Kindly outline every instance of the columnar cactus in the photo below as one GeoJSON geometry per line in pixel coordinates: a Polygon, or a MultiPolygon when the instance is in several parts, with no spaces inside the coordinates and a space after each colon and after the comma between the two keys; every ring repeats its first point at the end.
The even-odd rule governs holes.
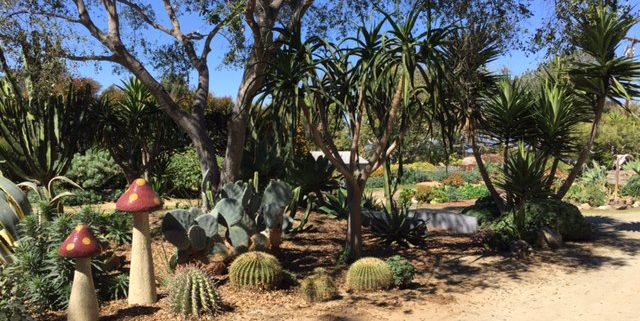
{"type": "Polygon", "coordinates": [[[300,292],[308,302],[323,302],[332,300],[338,297],[338,290],[332,278],[328,275],[324,269],[318,268],[313,275],[310,276],[301,282],[300,292]]]}
{"type": "Polygon", "coordinates": [[[206,314],[214,314],[221,310],[221,301],[216,292],[210,277],[203,271],[195,267],[188,267],[183,270],[178,272],[172,281],[170,293],[170,306],[171,310],[174,314],[186,316],[198,316],[206,314]]]}
{"type": "Polygon", "coordinates": [[[237,257],[231,265],[229,269],[229,276],[231,284],[237,287],[248,288],[273,289],[280,285],[283,277],[283,270],[277,258],[269,254],[255,251],[257,252],[247,252],[237,257]]]}
{"type": "Polygon", "coordinates": [[[393,272],[389,265],[383,260],[376,258],[369,257],[367,258],[363,258],[353,263],[347,272],[346,283],[349,288],[356,291],[376,291],[389,289],[394,283],[394,277],[393,272]]]}

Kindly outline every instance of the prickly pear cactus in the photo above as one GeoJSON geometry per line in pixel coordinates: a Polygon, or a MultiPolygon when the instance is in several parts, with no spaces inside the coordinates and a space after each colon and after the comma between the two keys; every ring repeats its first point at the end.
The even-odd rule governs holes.
{"type": "Polygon", "coordinates": [[[333,279],[327,274],[325,270],[321,268],[317,268],[314,272],[315,273],[302,281],[300,287],[300,292],[307,302],[323,302],[332,300],[338,297],[338,290],[333,279]]]}
{"type": "Polygon", "coordinates": [[[279,286],[283,277],[283,270],[277,258],[267,253],[255,251],[245,253],[237,257],[231,265],[229,269],[229,277],[230,283],[234,286],[242,288],[250,288],[273,289],[279,286]]]}
{"type": "Polygon", "coordinates": [[[219,297],[216,292],[210,277],[203,271],[195,267],[188,267],[178,272],[172,281],[170,293],[170,307],[172,312],[177,315],[188,316],[199,316],[209,314],[214,314],[221,310],[222,305],[219,297]]]}
{"type": "Polygon", "coordinates": [[[191,256],[205,253],[213,247],[215,242],[222,242],[221,238],[218,234],[219,231],[217,217],[210,214],[205,214],[199,209],[194,208],[187,210],[175,210],[166,214],[162,222],[162,231],[166,240],[178,248],[178,262],[186,262],[191,256]]]}
{"type": "Polygon", "coordinates": [[[292,195],[293,197],[292,191],[288,185],[281,181],[271,180],[264,192],[260,208],[261,213],[268,231],[271,248],[273,250],[277,250],[282,242],[282,228],[284,221],[284,214],[286,207],[291,203],[292,195]]]}
{"type": "Polygon", "coordinates": [[[389,289],[394,283],[394,275],[390,266],[384,261],[377,258],[370,257],[366,258],[363,258],[353,263],[347,272],[346,283],[349,288],[356,291],[376,291],[389,289]]]}

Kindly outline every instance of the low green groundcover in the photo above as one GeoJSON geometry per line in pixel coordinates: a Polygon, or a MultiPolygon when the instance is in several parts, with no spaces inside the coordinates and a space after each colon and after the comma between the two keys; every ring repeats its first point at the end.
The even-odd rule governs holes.
{"type": "Polygon", "coordinates": [[[535,243],[538,232],[544,227],[549,227],[560,233],[565,241],[586,241],[591,239],[592,233],[592,228],[576,206],[568,203],[553,199],[536,200],[526,203],[523,208],[525,216],[524,230],[521,236],[517,231],[514,222],[514,211],[498,218],[494,203],[485,198],[480,200],[473,206],[465,210],[465,214],[477,217],[480,228],[492,230],[491,235],[485,240],[488,245],[498,248],[504,248],[517,238],[521,238],[531,244],[535,243]]]}

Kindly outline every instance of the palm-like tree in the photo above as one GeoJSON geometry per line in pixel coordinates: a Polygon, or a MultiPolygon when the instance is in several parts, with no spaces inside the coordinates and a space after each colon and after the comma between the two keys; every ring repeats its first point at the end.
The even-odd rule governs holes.
{"type": "Polygon", "coordinates": [[[422,96],[420,87],[415,80],[419,76],[431,83],[433,75],[428,72],[441,62],[437,51],[441,49],[445,31],[429,26],[425,32],[416,33],[422,14],[420,4],[416,6],[401,22],[383,12],[384,19],[370,29],[360,28],[357,37],[338,44],[329,43],[321,39],[312,38],[304,42],[294,38],[278,54],[278,61],[265,83],[264,91],[271,99],[272,105],[288,109],[288,115],[302,115],[314,141],[345,180],[348,193],[349,217],[346,250],[353,257],[359,257],[361,246],[361,200],[365,184],[371,173],[383,164],[402,142],[402,137],[411,117],[422,104],[417,100],[422,96]],[[348,161],[343,160],[334,141],[332,124],[341,123],[348,128],[352,140],[348,161]],[[373,142],[363,141],[362,136],[365,128],[374,134],[373,142]],[[359,167],[359,157],[364,154],[370,163],[363,168],[359,167]]]}
{"type": "Polygon", "coordinates": [[[572,83],[580,97],[591,109],[594,116],[588,140],[581,150],[576,163],[565,182],[558,191],[557,197],[562,198],[570,188],[584,164],[588,160],[591,149],[598,134],[598,130],[604,110],[607,99],[622,106],[620,99],[627,99],[638,95],[638,84],[634,83],[640,76],[640,64],[631,58],[624,56],[616,56],[616,50],[620,45],[629,31],[637,21],[629,15],[622,15],[604,6],[597,6],[585,15],[578,17],[576,23],[578,27],[572,38],[577,47],[588,56],[582,61],[575,62],[569,73],[572,83]]]}

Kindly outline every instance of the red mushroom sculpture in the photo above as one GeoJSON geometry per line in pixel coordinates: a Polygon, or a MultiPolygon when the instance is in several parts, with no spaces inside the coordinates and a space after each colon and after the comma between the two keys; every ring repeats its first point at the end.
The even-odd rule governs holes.
{"type": "Polygon", "coordinates": [[[99,310],[98,303],[92,277],[91,266],[91,258],[101,252],[100,244],[86,225],[80,224],[73,231],[60,247],[59,252],[61,256],[75,259],[75,269],[72,288],[67,311],[67,320],[72,321],[97,321],[99,316],[99,310]]]}
{"type": "Polygon", "coordinates": [[[116,204],[116,209],[120,211],[132,213],[133,217],[132,246],[129,283],[128,302],[130,305],[137,304],[142,305],[151,304],[157,301],[157,297],[154,270],[152,257],[151,246],[149,222],[149,213],[157,209],[162,207],[162,201],[145,179],[139,178],[134,181],[129,188],[118,200],[116,204]]]}

